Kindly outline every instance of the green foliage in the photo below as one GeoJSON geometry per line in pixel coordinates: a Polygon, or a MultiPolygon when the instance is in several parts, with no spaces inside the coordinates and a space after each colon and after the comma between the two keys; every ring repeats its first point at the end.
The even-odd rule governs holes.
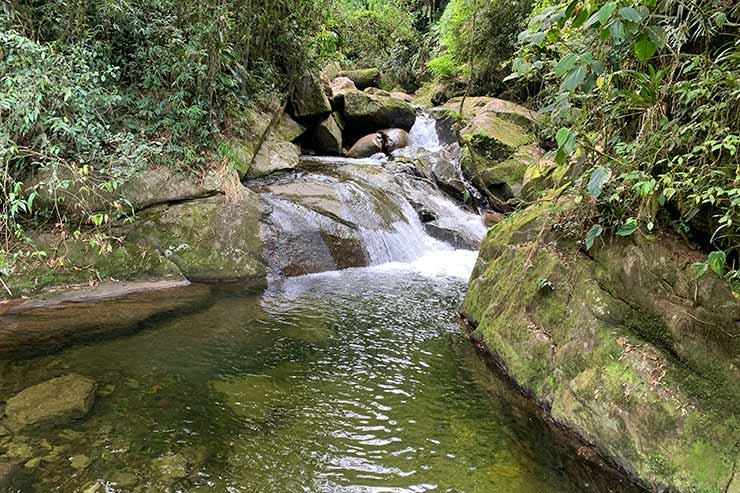
{"type": "Polygon", "coordinates": [[[740,7],[735,1],[707,0],[686,3],[680,0],[573,0],[541,2],[529,19],[528,29],[521,33],[512,77],[540,83],[543,88],[538,101],[547,117],[545,136],[554,138],[558,147],[556,159],[584,169],[578,186],[585,188],[594,207],[582,208],[588,220],[625,237],[645,229],[649,234],[659,221],[692,236],[711,250],[724,251],[725,275],[740,255],[740,170],[738,154],[740,139],[740,41],[737,36],[740,7]],[[574,135],[572,146],[565,143],[574,135]]]}
{"type": "Polygon", "coordinates": [[[506,64],[513,53],[517,35],[532,7],[532,0],[450,0],[438,24],[438,43],[435,57],[429,63],[429,70],[436,79],[447,80],[460,78],[471,81],[470,94],[498,94],[508,87],[502,82],[508,73],[506,64]]]}
{"type": "MultiPolygon", "coordinates": [[[[14,2],[3,4],[0,24],[0,270],[9,271],[19,258],[35,254],[27,234],[28,229],[55,224],[67,238],[68,222],[80,219],[83,226],[102,230],[112,218],[125,212],[124,202],[107,200],[123,181],[155,162],[197,172],[219,160],[218,144],[226,133],[239,132],[241,110],[265,95],[288,91],[292,80],[316,65],[323,23],[328,0],[247,0],[213,1],[137,0],[130,2],[52,0],[47,2],[14,2]],[[60,200],[77,201],[77,192],[94,199],[96,210],[82,210],[82,217],[66,217],[60,200]],[[43,190],[52,200],[34,206],[34,196],[43,190]]],[[[94,245],[109,251],[110,247],[103,232],[92,232],[94,245]]]]}

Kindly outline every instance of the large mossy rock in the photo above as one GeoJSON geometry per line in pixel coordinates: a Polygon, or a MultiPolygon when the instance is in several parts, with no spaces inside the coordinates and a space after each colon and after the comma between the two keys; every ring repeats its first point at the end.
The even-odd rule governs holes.
{"type": "Polygon", "coordinates": [[[63,241],[58,234],[46,233],[35,236],[35,245],[44,251],[57,253],[64,261],[58,259],[54,268],[43,261],[21,266],[5,280],[14,295],[29,294],[49,287],[69,285],[112,279],[119,281],[181,280],[202,281],[235,280],[262,281],[266,271],[261,260],[262,250],[259,235],[259,222],[262,213],[261,204],[256,194],[235,182],[233,191],[228,196],[223,194],[171,204],[154,206],[141,211],[132,224],[113,225],[112,234],[121,241],[113,244],[110,252],[102,251],[100,247],[86,242],[70,240],[63,241]]]}
{"type": "Polygon", "coordinates": [[[321,117],[326,115],[331,112],[331,105],[322,85],[321,79],[314,75],[304,75],[296,84],[291,98],[293,115],[298,119],[321,117]]]}
{"type": "Polygon", "coordinates": [[[483,191],[487,193],[494,206],[505,209],[504,203],[514,198],[520,198],[527,168],[542,160],[544,154],[534,144],[533,126],[536,122],[536,114],[526,108],[510,102],[488,97],[471,97],[465,99],[464,106],[461,111],[462,98],[454,98],[441,107],[435,109],[435,114],[446,115],[453,111],[456,117],[446,116],[449,121],[457,119],[460,127],[460,138],[464,148],[462,167],[465,175],[483,191]]]}
{"type": "Polygon", "coordinates": [[[358,135],[363,135],[387,128],[399,128],[409,131],[416,120],[416,112],[414,107],[404,101],[390,97],[373,95],[358,91],[349,90],[344,95],[343,113],[349,132],[358,135]]]}
{"type": "Polygon", "coordinates": [[[247,188],[240,187],[229,196],[221,195],[205,199],[149,209],[142,214],[126,236],[126,242],[136,245],[144,251],[156,251],[177,266],[184,276],[191,281],[243,280],[258,280],[265,276],[265,270],[261,260],[262,251],[259,232],[262,209],[258,196],[247,188]]]}
{"type": "Polygon", "coordinates": [[[7,422],[10,428],[17,431],[32,427],[58,425],[81,418],[88,414],[93,404],[95,396],[96,384],[94,380],[77,374],[70,374],[27,388],[15,396],[8,399],[5,411],[7,422]]]}
{"type": "Polygon", "coordinates": [[[350,79],[358,89],[362,90],[377,85],[380,80],[380,71],[376,68],[368,68],[366,69],[347,70],[340,73],[339,76],[350,79]]]}
{"type": "Polygon", "coordinates": [[[680,240],[664,234],[650,240],[621,240],[595,246],[592,258],[583,254],[575,240],[565,236],[568,213],[576,206],[562,199],[557,205],[544,201],[512,215],[488,231],[465,298],[464,313],[477,327],[473,336],[484,343],[515,382],[542,405],[558,423],[573,430],[627,472],[657,491],[698,492],[736,491],[740,486],[740,475],[736,469],[739,458],[740,427],[740,304],[721,280],[707,275],[697,282],[689,266],[702,257],[684,246],[680,240]]]}

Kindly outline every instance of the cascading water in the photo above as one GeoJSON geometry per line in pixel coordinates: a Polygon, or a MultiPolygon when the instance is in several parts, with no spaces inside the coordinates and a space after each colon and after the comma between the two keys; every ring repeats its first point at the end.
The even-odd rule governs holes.
{"type": "MultiPolygon", "coordinates": [[[[485,232],[481,217],[462,209],[432,184],[414,179],[406,174],[394,172],[393,158],[378,155],[371,158],[359,159],[336,157],[304,156],[301,167],[304,171],[258,187],[268,213],[262,230],[268,262],[276,274],[291,276],[362,266],[376,266],[391,263],[415,264],[422,272],[431,266],[454,265],[458,258],[464,270],[470,271],[475,258],[468,253],[456,253],[461,247],[471,251],[476,249],[485,232]],[[422,222],[420,216],[421,208],[434,216],[434,223],[422,222]],[[428,265],[424,267],[424,259],[429,259],[428,265]]],[[[409,134],[409,145],[394,155],[434,160],[452,159],[438,139],[435,119],[425,114],[419,116],[409,134]]]]}

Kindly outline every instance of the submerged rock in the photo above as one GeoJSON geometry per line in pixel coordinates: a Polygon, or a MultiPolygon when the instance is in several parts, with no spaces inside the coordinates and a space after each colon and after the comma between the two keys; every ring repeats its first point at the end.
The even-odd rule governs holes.
{"type": "Polygon", "coordinates": [[[61,424],[84,417],[90,410],[94,402],[96,385],[95,380],[76,374],[69,374],[28,388],[8,400],[6,412],[8,423],[12,429],[19,430],[29,427],[61,424]]]}
{"type": "Polygon", "coordinates": [[[188,467],[187,460],[182,456],[178,454],[172,454],[170,455],[166,455],[153,460],[152,463],[153,468],[157,471],[160,480],[165,483],[170,483],[188,476],[188,467]]]}
{"type": "Polygon", "coordinates": [[[20,465],[14,462],[7,462],[0,459],[0,491],[9,491],[15,481],[21,473],[21,469],[20,465]]]}

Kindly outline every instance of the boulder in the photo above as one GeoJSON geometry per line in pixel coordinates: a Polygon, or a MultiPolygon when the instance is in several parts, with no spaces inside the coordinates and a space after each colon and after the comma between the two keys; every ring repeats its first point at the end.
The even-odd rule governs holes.
{"type": "Polygon", "coordinates": [[[316,75],[306,75],[297,82],[291,97],[293,116],[300,119],[324,116],[331,112],[331,106],[320,80],[316,75]]]}
{"type": "Polygon", "coordinates": [[[414,97],[404,92],[398,91],[393,91],[391,92],[390,93],[390,97],[404,101],[410,104],[414,104],[414,97]]]}
{"type": "Polygon", "coordinates": [[[187,477],[188,471],[188,467],[187,460],[182,456],[178,454],[170,454],[157,458],[152,461],[152,466],[161,482],[165,484],[169,484],[177,480],[187,477]]]}
{"type": "Polygon", "coordinates": [[[424,228],[429,236],[449,245],[456,249],[461,249],[476,250],[479,246],[479,242],[465,237],[461,232],[445,226],[436,221],[432,221],[424,223],[424,228]]]}
{"type": "Polygon", "coordinates": [[[360,135],[377,131],[384,128],[400,128],[407,131],[411,129],[416,119],[416,110],[406,102],[389,97],[375,96],[358,91],[347,91],[344,96],[344,108],[343,113],[348,129],[352,132],[360,135]]]}
{"type": "Polygon", "coordinates": [[[250,179],[259,178],[278,171],[291,171],[297,167],[300,159],[300,150],[299,146],[289,141],[282,139],[275,135],[270,135],[261,146],[253,162],[246,175],[250,179]]]}
{"type": "Polygon", "coordinates": [[[356,86],[352,80],[346,77],[340,77],[342,76],[334,78],[330,84],[331,94],[332,92],[332,98],[335,98],[341,95],[348,90],[357,90],[356,86]]]}
{"type": "Polygon", "coordinates": [[[383,139],[381,133],[374,133],[365,136],[356,142],[347,153],[347,157],[354,158],[362,158],[369,157],[375,154],[383,152],[383,139]]]}
{"type": "Polygon", "coordinates": [[[363,90],[367,94],[378,96],[391,97],[391,93],[387,91],[374,87],[369,87],[363,90]]]}
{"type": "Polygon", "coordinates": [[[262,260],[262,248],[259,235],[262,209],[259,197],[249,189],[237,184],[237,189],[229,196],[219,196],[167,206],[161,206],[144,211],[127,231],[126,242],[145,251],[155,251],[174,264],[187,279],[193,281],[209,281],[242,280],[261,281],[266,273],[262,260]]]}
{"type": "Polygon", "coordinates": [[[352,80],[358,89],[362,90],[375,85],[380,81],[380,71],[376,68],[369,68],[367,69],[362,69],[342,71],[339,75],[352,80]]]}
{"type": "Polygon", "coordinates": [[[384,129],[379,131],[383,140],[383,149],[386,154],[390,154],[396,150],[407,146],[409,142],[409,135],[407,131],[397,128],[393,128],[391,129],[384,129]]]}
{"type": "Polygon", "coordinates": [[[723,280],[709,274],[697,280],[690,266],[707,256],[688,247],[682,239],[661,231],[650,235],[598,240],[586,256],[579,245],[583,235],[558,226],[579,207],[572,196],[553,201],[556,191],[551,191],[549,198],[513,214],[491,229],[484,241],[465,297],[464,312],[476,330],[472,335],[479,345],[491,351],[503,370],[559,424],[570,429],[597,448],[599,454],[647,486],[650,491],[700,492],[725,491],[739,480],[737,473],[740,408],[737,397],[740,392],[740,303],[723,280]]]}
{"type": "Polygon", "coordinates": [[[320,153],[332,155],[341,155],[342,151],[342,132],[333,115],[330,115],[316,125],[311,134],[311,144],[314,150],[320,153]]]}
{"type": "Polygon", "coordinates": [[[17,431],[30,427],[58,425],[81,418],[88,414],[93,404],[95,396],[96,384],[94,380],[77,374],[68,374],[28,388],[8,400],[5,412],[9,427],[17,431]]]}

